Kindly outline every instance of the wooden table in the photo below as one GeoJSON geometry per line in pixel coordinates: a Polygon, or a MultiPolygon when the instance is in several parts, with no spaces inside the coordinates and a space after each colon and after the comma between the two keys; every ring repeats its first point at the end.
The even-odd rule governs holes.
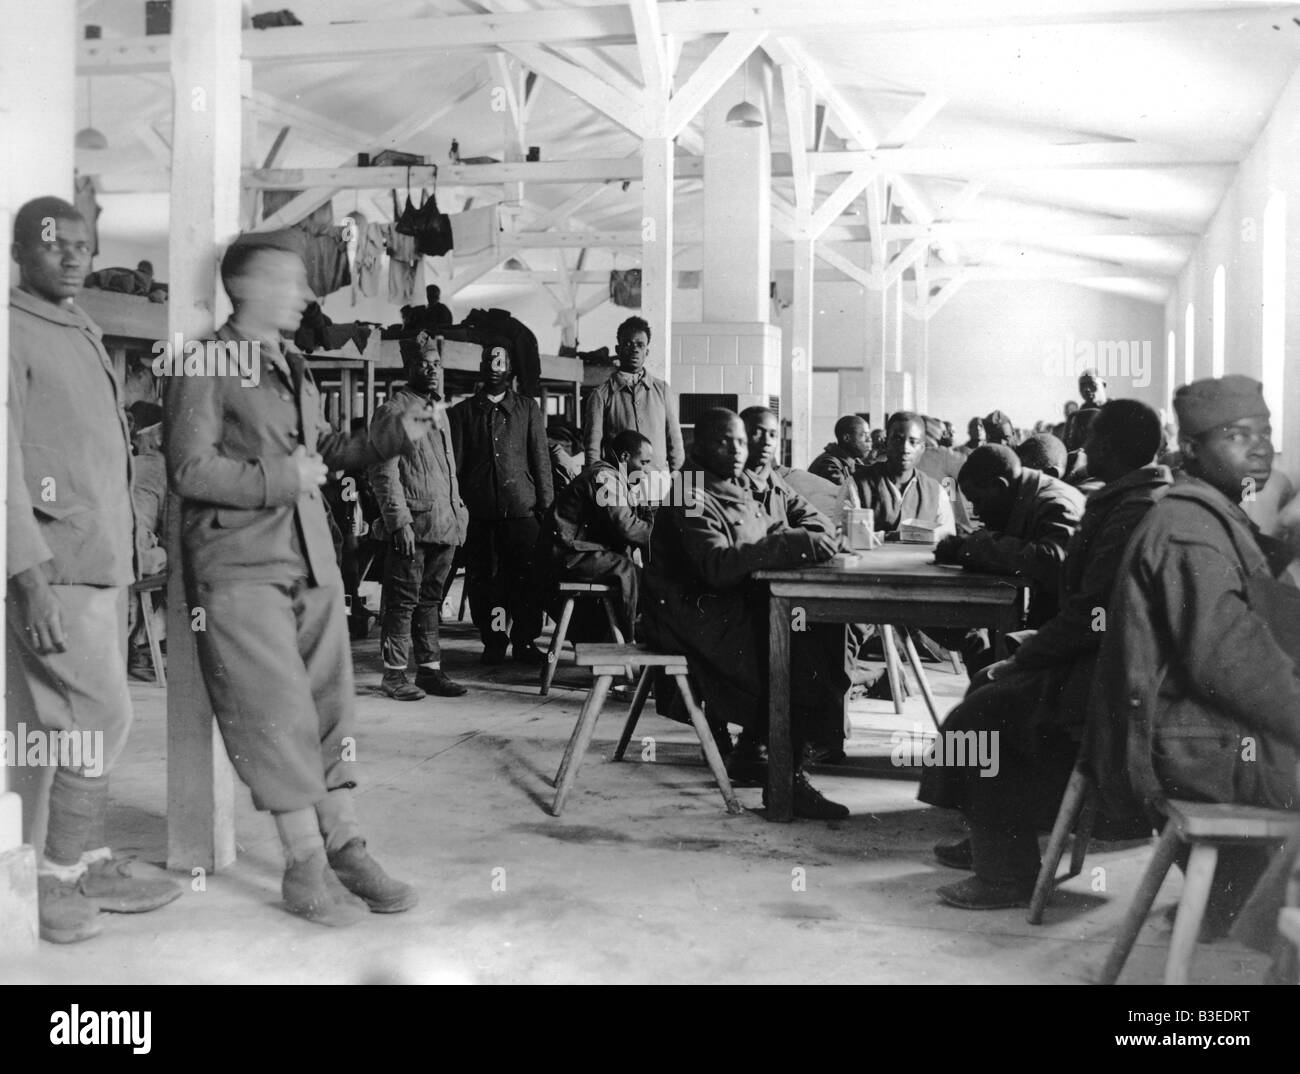
{"type": "Polygon", "coordinates": [[[1023,579],[967,571],[934,563],[932,547],[889,546],[859,553],[857,566],[844,568],[827,565],[756,572],[755,577],[769,585],[769,741],[768,820],[785,822],[791,820],[793,774],[790,729],[790,641],[795,612],[801,611],[801,625],[816,622],[868,622],[920,628],[941,626],[990,628],[995,653],[1000,659],[1004,651],[1003,635],[1021,626],[1023,579]]]}

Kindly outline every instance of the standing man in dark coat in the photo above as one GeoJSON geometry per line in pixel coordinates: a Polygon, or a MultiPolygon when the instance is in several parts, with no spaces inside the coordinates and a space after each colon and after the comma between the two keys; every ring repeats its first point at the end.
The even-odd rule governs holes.
{"type": "Polygon", "coordinates": [[[443,368],[437,339],[422,332],[417,340],[401,340],[403,354],[407,356],[407,384],[376,412],[375,422],[387,421],[390,411],[404,412],[417,403],[429,407],[435,415],[432,431],[395,457],[373,466],[368,474],[380,512],[375,538],[390,541],[384,563],[381,654],[384,663],[383,690],[386,695],[403,701],[421,699],[426,693],[446,698],[464,695],[467,688],[449,678],[441,669],[439,623],[445,585],[453,569],[456,550],[465,540],[469,515],[459,493],[449,422],[442,412],[443,368]],[[414,684],[406,678],[413,636],[417,670],[414,684]]]}
{"type": "Polygon", "coordinates": [[[838,486],[844,486],[864,463],[872,449],[871,433],[867,422],[858,415],[847,415],[838,419],[834,428],[835,440],[827,444],[823,452],[808,467],[809,472],[832,482],[838,486]]]}
{"type": "MultiPolygon", "coordinates": [[[[700,683],[710,724],[716,728],[733,722],[766,739],[767,693],[767,604],[765,587],[752,582],[752,574],[759,569],[802,566],[826,561],[843,547],[833,527],[822,517],[772,519],[744,473],[749,451],[744,423],[731,410],[708,410],[697,425],[689,473],[683,475],[684,502],[658,508],[652,532],[650,555],[646,570],[644,617],[647,639],[652,645],[689,655],[692,677],[700,683]]],[[[823,798],[802,773],[802,743],[824,709],[841,710],[847,679],[843,669],[843,651],[828,655],[808,631],[792,634],[792,700],[791,722],[795,772],[794,815],[814,819],[839,819],[848,815],[848,808],[823,798]]]]}
{"type": "Polygon", "coordinates": [[[256,808],[273,813],[288,863],[281,887],[287,911],[324,925],[347,925],[370,911],[384,913],[406,911],[419,900],[413,887],[390,878],[368,853],[354,805],[355,774],[348,747],[356,735],[352,664],[341,577],[320,488],[330,471],[362,469],[398,453],[428,432],[433,415],[420,403],[355,435],[332,431],[322,416],[320,396],[303,357],[284,348],[281,334],[295,331],[312,296],[301,256],[271,232],[235,241],[221,260],[221,279],[233,306],[232,318],[216,332],[217,339],[256,359],[257,376],[173,374],[164,386],[164,444],[171,487],[181,498],[182,558],[188,604],[203,613],[203,629],[195,631],[199,663],[232,764],[251,791],[256,808]]]}
{"type": "Polygon", "coordinates": [[[943,901],[966,909],[988,909],[1026,904],[1039,868],[1037,831],[1052,824],[1078,750],[1111,593],[1126,545],[1139,524],[1172,481],[1166,468],[1152,464],[1162,438],[1158,414],[1137,400],[1121,400],[1106,405],[1092,427],[1089,443],[1104,486],[1089,499],[1080,526],[1067,547],[1060,611],[1024,642],[1011,658],[992,665],[977,675],[965,700],[946,717],[944,732],[997,735],[998,773],[987,777],[974,767],[926,767],[917,798],[924,802],[963,811],[971,830],[968,840],[935,847],[936,858],[948,866],[974,870],[974,878],[938,890],[943,901]]]}
{"type": "Polygon", "coordinates": [[[471,612],[484,646],[483,664],[502,664],[509,644],[516,662],[538,665],[546,659],[534,643],[542,622],[541,595],[533,569],[541,517],[553,501],[552,475],[543,417],[536,400],[512,390],[513,362],[508,347],[485,344],[480,371],[482,383],[474,395],[451,408],[449,415],[459,482],[470,515],[465,553],[471,612]]]}
{"type": "MultiPolygon", "coordinates": [[[[64,200],[45,196],[25,203],[14,216],[12,254],[19,270],[18,284],[10,293],[7,488],[7,703],[10,719],[30,716],[45,734],[63,739],[43,762],[55,767],[48,795],[48,823],[36,877],[40,936],[48,942],[70,943],[90,938],[102,930],[100,911],[138,912],[156,909],[181,895],[180,886],[168,878],[143,876],[129,860],[114,855],[105,842],[110,777],[125,746],[133,715],[124,660],[126,587],[133,581],[133,531],[130,452],[120,384],[97,327],[74,302],[90,260],[91,234],[83,215],[64,200]]],[[[17,722],[17,749],[27,748],[17,722]]]]}
{"type": "MultiPolygon", "coordinates": [[[[1268,410],[1258,381],[1231,374],[1179,387],[1174,400],[1185,467],[1171,490],[1148,515],[1130,545],[1119,571],[1098,663],[1090,717],[1089,763],[1098,780],[1103,810],[1122,818],[1166,797],[1277,808],[1296,808],[1296,775],[1300,749],[1300,597],[1292,584],[1276,580],[1254,529],[1239,505],[1243,495],[1263,487],[1271,477],[1274,454],[1268,410]]],[[[1211,929],[1225,928],[1266,861],[1255,847],[1222,847],[1206,919],[1211,929]]]]}

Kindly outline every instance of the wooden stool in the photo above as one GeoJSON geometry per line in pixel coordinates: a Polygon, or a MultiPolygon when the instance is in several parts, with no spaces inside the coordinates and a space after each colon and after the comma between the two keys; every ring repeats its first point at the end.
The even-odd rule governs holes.
{"type": "Polygon", "coordinates": [[[140,615],[143,622],[157,684],[162,688],[166,689],[165,663],[152,619],[153,607],[152,592],[165,590],[167,582],[166,571],[132,582],[129,588],[132,599],[137,600],[140,615]]]}
{"type": "Polygon", "coordinates": [[[644,647],[619,644],[581,644],[576,647],[576,665],[591,667],[594,680],[570,739],[555,779],[556,792],[551,811],[554,816],[559,816],[575,781],[579,765],[589,746],[600,714],[614,678],[623,674],[628,667],[641,669],[629,713],[614,759],[621,760],[649,693],[651,670],[659,666],[676,681],[709,765],[723,797],[728,813],[738,814],[744,811],[735,797],[711,731],[689,685],[686,657],[678,654],[659,653],[644,647]]]}
{"type": "Polygon", "coordinates": [[[1186,984],[1221,845],[1274,842],[1287,838],[1295,829],[1300,817],[1295,812],[1229,804],[1200,803],[1170,800],[1159,806],[1168,819],[1101,974],[1100,983],[1112,984],[1116,982],[1181,843],[1191,844],[1191,855],[1173,929],[1165,975],[1165,984],[1186,984]]]}
{"type": "Polygon", "coordinates": [[[595,596],[601,598],[614,640],[617,644],[622,645],[625,640],[618,625],[616,611],[613,602],[613,589],[608,584],[562,581],[558,585],[558,592],[565,597],[559,621],[553,634],[541,675],[540,694],[545,697],[549,691],[571,619],[576,600],[580,597],[595,596]]]}
{"type": "Polygon", "coordinates": [[[1036,925],[1041,924],[1044,910],[1056,884],[1077,876],[1081,872],[1095,819],[1097,806],[1095,786],[1077,762],[1068,782],[1040,868],[1029,908],[1028,923],[1036,925]],[[1074,835],[1069,872],[1058,879],[1055,874],[1071,831],[1074,835]]]}
{"type": "MultiPolygon", "coordinates": [[[[894,707],[896,714],[902,714],[905,698],[906,684],[903,672],[903,660],[893,625],[881,624],[877,628],[881,635],[887,673],[894,707]]],[[[906,628],[898,628],[902,639],[902,651],[910,665],[936,729],[941,726],[936,702],[910,630],[906,628]]]]}

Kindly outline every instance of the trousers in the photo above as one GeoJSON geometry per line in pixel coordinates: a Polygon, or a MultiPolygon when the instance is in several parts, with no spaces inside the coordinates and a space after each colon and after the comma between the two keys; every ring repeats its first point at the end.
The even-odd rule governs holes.
{"type": "Polygon", "coordinates": [[[248,581],[197,584],[189,595],[192,609],[204,609],[204,628],[195,633],[201,670],[230,759],[242,781],[249,787],[257,810],[284,812],[313,807],[332,789],[354,785],[352,759],[355,743],[354,680],[342,587],[248,581]]]}
{"type": "Polygon", "coordinates": [[[508,642],[519,650],[532,643],[541,631],[542,615],[540,588],[534,572],[535,550],[540,526],[530,514],[526,517],[495,520],[470,518],[465,547],[466,582],[468,586],[471,614],[485,648],[504,650],[508,642]],[[509,634],[505,630],[507,618],[511,623],[509,634]]]}
{"type": "Polygon", "coordinates": [[[402,556],[390,547],[385,555],[382,600],[382,622],[381,655],[386,669],[406,669],[409,664],[413,640],[416,664],[424,666],[441,660],[439,625],[446,581],[452,572],[456,549],[454,545],[416,542],[412,556],[402,556]]]}
{"type": "MultiPolygon", "coordinates": [[[[557,580],[606,584],[611,587],[617,622],[625,640],[631,643],[637,609],[639,586],[639,569],[629,556],[612,551],[566,553],[558,563],[557,580]]],[[[604,640],[609,634],[605,613],[594,600],[576,602],[569,634],[574,642],[604,640]]]]}

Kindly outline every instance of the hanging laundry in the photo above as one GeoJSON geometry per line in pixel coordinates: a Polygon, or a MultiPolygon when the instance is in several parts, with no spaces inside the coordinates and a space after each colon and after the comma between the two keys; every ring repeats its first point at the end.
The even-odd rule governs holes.
{"type": "Polygon", "coordinates": [[[358,235],[354,261],[354,272],[360,294],[373,297],[379,293],[382,262],[387,233],[387,225],[376,223],[367,223],[358,235]]]}
{"type": "Polygon", "coordinates": [[[422,259],[417,249],[415,240],[412,236],[398,232],[396,223],[386,225],[386,247],[389,254],[388,289],[388,298],[391,303],[398,305],[410,304],[423,287],[423,268],[422,259]]]}
{"type": "Polygon", "coordinates": [[[641,269],[615,270],[610,271],[609,291],[610,301],[617,306],[636,309],[641,307],[641,269]]]}
{"type": "Polygon", "coordinates": [[[102,210],[97,201],[93,176],[76,176],[74,183],[74,204],[85,220],[90,236],[92,258],[99,253],[97,220],[102,210]]]}
{"type": "Polygon", "coordinates": [[[496,242],[499,231],[499,219],[498,206],[492,205],[449,215],[451,236],[457,256],[470,256],[492,249],[496,242]]]}
{"type": "Polygon", "coordinates": [[[448,215],[439,211],[435,195],[426,195],[423,191],[420,209],[415,208],[408,193],[405,208],[398,214],[396,191],[392,191],[396,222],[394,226],[398,232],[415,238],[417,250],[422,254],[430,256],[443,256],[453,248],[452,230],[448,215]]]}

